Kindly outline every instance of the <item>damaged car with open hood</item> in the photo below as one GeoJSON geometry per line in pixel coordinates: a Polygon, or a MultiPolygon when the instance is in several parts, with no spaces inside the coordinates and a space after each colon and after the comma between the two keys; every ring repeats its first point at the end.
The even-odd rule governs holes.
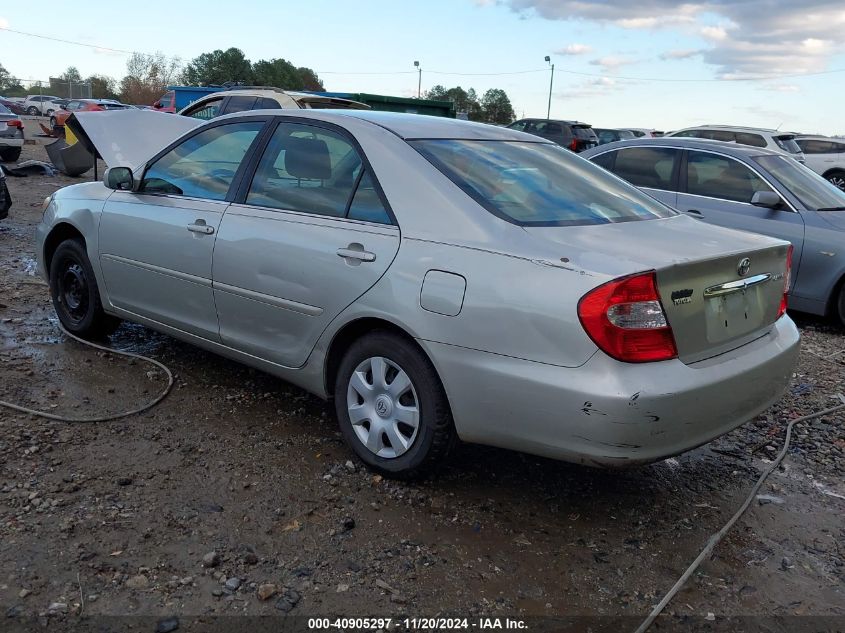
{"type": "Polygon", "coordinates": [[[37,257],[60,321],[69,332],[86,337],[106,336],[123,320],[133,321],[270,373],[333,402],[342,434],[355,454],[374,470],[400,477],[421,474],[442,461],[458,440],[498,446],[588,465],[621,466],[648,463],[695,448],[751,419],[780,397],[795,368],[800,335],[786,312],[791,249],[785,241],[704,224],[679,214],[606,171],[544,139],[495,126],[425,116],[357,110],[255,110],[204,121],[146,111],[78,113],[68,120],[77,137],[109,165],[101,181],[65,187],[47,200],[37,235],[37,257]]]}

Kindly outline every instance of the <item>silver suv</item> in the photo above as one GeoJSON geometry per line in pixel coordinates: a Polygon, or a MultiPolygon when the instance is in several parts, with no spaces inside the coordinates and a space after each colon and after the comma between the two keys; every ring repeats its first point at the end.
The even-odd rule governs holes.
{"type": "Polygon", "coordinates": [[[665,136],[708,139],[766,148],[787,153],[797,160],[803,163],[805,159],[801,149],[795,140],[797,134],[762,128],[716,125],[703,125],[698,127],[688,128],[669,133],[665,136]]]}

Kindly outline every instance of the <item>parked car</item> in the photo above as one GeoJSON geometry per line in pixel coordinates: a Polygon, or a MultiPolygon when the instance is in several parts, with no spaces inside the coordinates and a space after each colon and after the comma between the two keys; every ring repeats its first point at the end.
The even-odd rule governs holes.
{"type": "Polygon", "coordinates": [[[796,135],[793,133],[761,128],[709,125],[692,128],[688,128],[672,132],[665,136],[669,137],[694,138],[707,139],[771,149],[787,153],[800,162],[804,162],[805,158],[800,147],[795,141],[796,135]]]}
{"type": "Polygon", "coordinates": [[[22,122],[17,115],[12,113],[9,109],[4,106],[0,105],[0,160],[7,162],[12,162],[17,161],[20,156],[24,142],[24,135],[22,122]]]}
{"type": "Polygon", "coordinates": [[[75,112],[90,111],[101,111],[125,109],[132,107],[113,100],[105,99],[80,99],[76,100],[71,100],[59,110],[54,113],[50,119],[50,123],[51,127],[63,127],[70,114],[75,112]]]}
{"type": "Polygon", "coordinates": [[[226,114],[250,110],[273,109],[370,109],[367,105],[347,99],[269,88],[241,88],[217,92],[201,97],[179,112],[180,115],[207,120],[226,114]]]}
{"type": "Polygon", "coordinates": [[[597,136],[599,145],[617,141],[638,138],[631,130],[622,130],[603,128],[593,128],[593,130],[597,136]]]}
{"type": "Polygon", "coordinates": [[[845,139],[830,138],[822,136],[797,136],[795,141],[804,154],[805,164],[811,169],[825,178],[839,188],[845,190],[845,139]]]}
{"type": "Polygon", "coordinates": [[[645,139],[604,146],[585,154],[587,158],[643,189],[655,198],[680,211],[705,222],[766,235],[790,241],[794,249],[794,265],[789,306],[797,310],[836,318],[845,323],[845,193],[818,175],[777,150],[677,137],[660,139],[645,139]]]}
{"type": "Polygon", "coordinates": [[[62,102],[67,102],[58,97],[45,95],[29,95],[22,104],[28,114],[32,116],[51,116],[57,110],[61,108],[62,102]]]}
{"type": "Polygon", "coordinates": [[[625,128],[633,134],[636,138],[649,137],[662,137],[665,133],[661,131],[655,129],[643,128],[625,128]]]}
{"type": "Polygon", "coordinates": [[[599,143],[598,137],[590,124],[574,121],[542,119],[521,119],[507,126],[507,128],[541,137],[551,141],[574,152],[580,152],[595,146],[599,143]]]}
{"type": "Polygon", "coordinates": [[[109,166],[103,181],[73,185],[52,195],[37,230],[36,253],[60,321],[70,332],[88,337],[112,331],[120,318],[138,322],[282,377],[334,402],[343,436],[361,460],[373,468],[399,477],[417,473],[441,461],[457,438],[593,465],[630,465],[653,461],[700,445],[751,418],[780,396],[795,367],[799,336],[783,304],[790,263],[788,242],[703,224],[675,212],[630,185],[547,141],[500,127],[436,117],[358,110],[247,111],[206,121],[133,110],[77,114],[67,122],[81,142],[92,143],[109,166]],[[180,139],[161,132],[160,119],[184,126],[180,139]]]}
{"type": "Polygon", "coordinates": [[[9,109],[12,113],[20,116],[26,114],[26,110],[20,102],[10,99],[4,97],[0,97],[0,105],[1,105],[9,109]]]}

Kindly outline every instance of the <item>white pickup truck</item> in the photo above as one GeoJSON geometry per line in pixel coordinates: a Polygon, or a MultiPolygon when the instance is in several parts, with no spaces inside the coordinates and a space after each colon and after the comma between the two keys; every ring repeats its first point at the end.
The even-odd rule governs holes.
{"type": "Polygon", "coordinates": [[[59,97],[46,95],[29,95],[23,103],[23,107],[26,108],[27,114],[34,116],[40,115],[45,116],[51,116],[53,113],[61,108],[60,101],[62,101],[59,97]]]}

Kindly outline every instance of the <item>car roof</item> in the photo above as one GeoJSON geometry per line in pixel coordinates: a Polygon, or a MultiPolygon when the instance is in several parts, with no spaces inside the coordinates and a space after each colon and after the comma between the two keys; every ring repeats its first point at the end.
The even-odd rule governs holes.
{"type": "Polygon", "coordinates": [[[796,133],[785,130],[780,130],[756,127],[730,125],[708,124],[703,125],[692,126],[673,131],[672,134],[687,130],[704,129],[717,130],[744,131],[762,133],[766,133],[774,135],[793,135],[796,133]]]}
{"type": "Polygon", "coordinates": [[[584,157],[595,156],[611,150],[629,147],[648,146],[717,151],[728,155],[745,158],[767,155],[783,156],[784,152],[771,149],[708,139],[700,139],[685,137],[664,137],[652,138],[644,137],[635,139],[618,141],[589,149],[580,154],[584,157]]]}
{"type": "Polygon", "coordinates": [[[301,109],[299,110],[255,110],[233,113],[217,117],[212,121],[247,116],[265,116],[269,115],[316,119],[343,125],[346,119],[352,118],[368,122],[388,130],[405,140],[422,139],[487,140],[500,140],[552,144],[552,142],[537,136],[494,125],[428,115],[370,110],[334,109],[321,109],[315,110],[301,109]]]}

